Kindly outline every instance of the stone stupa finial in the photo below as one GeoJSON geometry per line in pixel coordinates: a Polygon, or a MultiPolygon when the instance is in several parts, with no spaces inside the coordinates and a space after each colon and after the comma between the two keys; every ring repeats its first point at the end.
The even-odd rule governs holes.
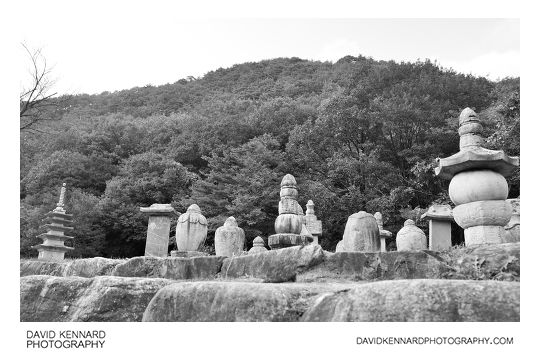
{"type": "Polygon", "coordinates": [[[471,109],[467,107],[461,113],[459,117],[459,126],[458,133],[460,137],[460,150],[473,149],[477,147],[481,147],[484,143],[484,139],[481,134],[483,130],[483,127],[476,113],[471,109]]]}
{"type": "Polygon", "coordinates": [[[57,211],[65,210],[64,209],[64,203],[66,188],[66,184],[65,181],[62,185],[61,189],[58,203],[55,205],[58,206],[54,209],[57,211]]]}

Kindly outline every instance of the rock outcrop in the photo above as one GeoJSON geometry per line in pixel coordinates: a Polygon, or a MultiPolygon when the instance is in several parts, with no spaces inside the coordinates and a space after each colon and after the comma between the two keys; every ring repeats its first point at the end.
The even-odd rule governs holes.
{"type": "Polygon", "coordinates": [[[281,282],[294,281],[297,274],[314,266],[320,263],[324,260],[324,253],[322,249],[319,245],[311,244],[310,245],[290,247],[281,249],[272,250],[262,253],[251,254],[243,256],[229,258],[224,261],[220,273],[221,278],[233,278],[246,277],[260,279],[265,282],[281,282]]]}
{"type": "Polygon", "coordinates": [[[253,321],[298,321],[304,312],[309,308],[316,298],[322,294],[330,292],[337,292],[350,289],[352,285],[322,285],[293,283],[281,284],[268,284],[244,282],[181,282],[164,287],[154,296],[144,313],[143,321],[165,322],[176,321],[208,321],[212,322],[253,321]]]}
{"type": "Polygon", "coordinates": [[[329,321],[404,322],[411,321],[450,322],[456,321],[477,322],[511,321],[517,323],[520,319],[520,284],[513,282],[458,280],[399,280],[367,283],[350,290],[321,296],[309,310],[302,316],[301,321],[329,321]]]}
{"type": "Polygon", "coordinates": [[[92,278],[74,277],[60,277],[41,275],[21,277],[20,286],[20,321],[27,322],[89,321],[106,322],[140,321],[147,305],[158,290],[172,282],[164,279],[129,278],[121,277],[101,276],[92,278]]]}

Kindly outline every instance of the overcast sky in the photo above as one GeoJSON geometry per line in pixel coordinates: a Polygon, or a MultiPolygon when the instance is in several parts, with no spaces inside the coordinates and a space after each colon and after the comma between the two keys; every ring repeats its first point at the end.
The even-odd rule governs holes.
{"type": "MultiPolygon", "coordinates": [[[[428,58],[459,72],[485,76],[494,80],[508,76],[519,76],[519,57],[520,51],[519,20],[515,19],[215,19],[194,19],[178,17],[178,11],[165,11],[156,7],[129,9],[111,6],[107,9],[87,3],[67,13],[38,8],[28,15],[30,19],[21,31],[21,40],[34,48],[41,48],[57,79],[56,88],[60,93],[96,93],[126,89],[149,84],[156,85],[171,83],[188,76],[199,77],[210,71],[245,62],[281,57],[290,57],[326,61],[334,61],[346,55],[361,55],[385,60],[408,61],[428,58]],[[39,12],[48,10],[47,17],[39,12]]],[[[21,62],[27,66],[21,68],[22,78],[29,65],[21,49],[21,62]]]]}

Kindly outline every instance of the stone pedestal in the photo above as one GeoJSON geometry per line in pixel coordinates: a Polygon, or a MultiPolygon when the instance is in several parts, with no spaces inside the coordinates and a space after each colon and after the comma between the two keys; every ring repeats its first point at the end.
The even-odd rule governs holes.
{"type": "Polygon", "coordinates": [[[47,214],[44,221],[48,223],[42,226],[40,226],[48,231],[37,236],[43,240],[43,244],[32,246],[32,248],[38,250],[38,260],[55,261],[60,261],[64,260],[65,253],[75,248],[65,246],[64,241],[74,239],[70,236],[64,234],[73,230],[72,223],[72,214],[67,214],[64,208],[64,200],[66,188],[66,184],[64,182],[61,189],[59,201],[56,208],[47,214]]]}
{"type": "Polygon", "coordinates": [[[386,238],[390,238],[394,235],[390,232],[386,230],[384,230],[383,221],[383,217],[381,213],[377,211],[374,215],[375,219],[376,219],[379,230],[380,241],[381,243],[381,247],[380,251],[382,252],[386,252],[386,238]]]}
{"type": "Polygon", "coordinates": [[[170,256],[173,257],[195,257],[208,256],[211,254],[205,253],[207,252],[193,251],[182,251],[174,250],[170,252],[170,256]]]}
{"type": "Polygon", "coordinates": [[[449,188],[449,195],[456,206],[453,211],[453,216],[457,224],[464,229],[465,242],[467,246],[479,244],[500,243],[504,241],[505,231],[504,226],[510,221],[512,209],[506,199],[508,195],[508,187],[505,177],[510,175],[519,164],[519,158],[507,156],[503,151],[496,151],[483,148],[482,126],[475,112],[469,108],[465,108],[459,118],[460,151],[450,157],[438,160],[439,165],[435,170],[436,175],[451,180],[449,188]]]}
{"type": "Polygon", "coordinates": [[[145,256],[167,257],[171,222],[171,217],[176,217],[179,215],[170,204],[153,204],[149,207],[141,207],[140,211],[149,217],[145,251],[145,256]]]}
{"type": "Polygon", "coordinates": [[[354,251],[371,252],[379,252],[381,247],[380,236],[378,225],[374,216],[364,211],[357,212],[349,217],[343,235],[343,245],[344,251],[350,252],[354,251]]]}
{"type": "Polygon", "coordinates": [[[336,253],[340,252],[344,252],[345,251],[343,245],[343,240],[340,240],[336,246],[336,250],[335,251],[336,253]]]}
{"type": "Polygon", "coordinates": [[[238,227],[237,223],[234,217],[230,217],[225,221],[224,225],[218,228],[215,233],[215,251],[217,256],[222,256],[231,257],[234,255],[239,255],[243,250],[245,242],[245,235],[243,229],[238,227]]]}
{"type": "Polygon", "coordinates": [[[423,214],[421,218],[429,220],[429,250],[437,251],[450,249],[452,245],[451,236],[451,224],[453,220],[451,205],[431,205],[427,212],[423,214]]]}
{"type": "Polygon", "coordinates": [[[207,226],[208,224],[206,219],[202,214],[198,205],[194,204],[188,208],[186,212],[179,217],[176,229],[176,236],[175,236],[177,247],[179,252],[193,251],[197,251],[204,242],[207,235],[207,226]]]}

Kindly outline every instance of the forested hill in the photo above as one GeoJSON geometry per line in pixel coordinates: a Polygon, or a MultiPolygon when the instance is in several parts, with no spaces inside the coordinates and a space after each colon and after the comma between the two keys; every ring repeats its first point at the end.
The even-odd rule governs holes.
{"type": "MultiPolygon", "coordinates": [[[[181,213],[192,203],[197,203],[209,221],[210,233],[206,245],[213,248],[212,232],[230,216],[234,216],[245,231],[249,247],[253,238],[272,234],[279,198],[279,184],[283,174],[292,173],[299,183],[299,202],[304,207],[308,199],[314,200],[316,214],[323,222],[322,246],[331,251],[341,237],[348,215],[361,210],[383,212],[386,228],[396,234],[405,218],[416,217],[433,202],[450,202],[447,193],[448,182],[433,176],[434,158],[448,156],[458,151],[457,118],[463,108],[472,107],[483,120],[488,147],[502,149],[512,155],[519,155],[519,77],[496,82],[455,73],[428,62],[398,63],[346,56],[334,64],[290,58],[284,58],[241,64],[211,72],[199,79],[188,78],[163,86],[149,86],[96,95],[65,96],[57,99],[58,106],[45,114],[48,122],[21,133],[21,256],[33,255],[29,245],[40,244],[38,227],[45,212],[54,208],[62,181],[68,184],[68,212],[74,214],[75,223],[73,256],[134,256],[143,254],[147,221],[138,208],[155,203],[172,203],[181,213]]],[[[519,196],[519,171],[511,179],[511,197],[519,196]]]]}

